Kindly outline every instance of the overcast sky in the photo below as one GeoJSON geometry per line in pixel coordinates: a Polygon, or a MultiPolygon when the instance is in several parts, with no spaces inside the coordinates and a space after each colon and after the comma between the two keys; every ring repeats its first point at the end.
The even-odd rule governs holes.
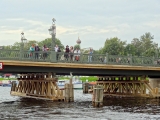
{"type": "Polygon", "coordinates": [[[82,48],[93,47],[93,49],[98,49],[104,46],[104,43],[107,38],[117,37],[122,40],[125,40],[129,43],[134,37],[138,38],[147,32],[151,32],[152,35],[154,35],[154,41],[160,44],[160,0],[0,0],[0,45],[11,45],[16,42],[20,41],[20,34],[22,31],[25,33],[25,37],[29,40],[35,40],[40,41],[50,37],[48,30],[52,23],[52,18],[56,18],[56,22],[57,30],[56,37],[61,40],[63,45],[75,45],[78,38],[78,34],[82,42],[81,45],[82,48]]]}

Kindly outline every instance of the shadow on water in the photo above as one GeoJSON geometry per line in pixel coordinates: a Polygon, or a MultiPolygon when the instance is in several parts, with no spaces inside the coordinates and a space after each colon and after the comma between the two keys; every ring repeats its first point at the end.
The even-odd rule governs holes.
{"type": "Polygon", "coordinates": [[[160,99],[156,99],[144,98],[113,98],[107,97],[109,98],[104,98],[104,102],[103,105],[107,107],[108,107],[108,109],[112,111],[123,112],[141,113],[154,114],[156,115],[160,114],[160,99]]]}

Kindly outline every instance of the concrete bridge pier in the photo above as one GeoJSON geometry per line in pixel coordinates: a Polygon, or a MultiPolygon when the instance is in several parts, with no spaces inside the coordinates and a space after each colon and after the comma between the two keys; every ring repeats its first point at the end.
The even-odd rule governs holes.
{"type": "Polygon", "coordinates": [[[149,78],[149,82],[151,87],[153,88],[154,92],[158,94],[159,93],[160,95],[160,78],[149,78]]]}

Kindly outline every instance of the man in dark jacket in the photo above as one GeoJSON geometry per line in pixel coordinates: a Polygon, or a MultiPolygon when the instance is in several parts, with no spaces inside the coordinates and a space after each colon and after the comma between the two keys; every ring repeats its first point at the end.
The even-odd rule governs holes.
{"type": "Polygon", "coordinates": [[[35,49],[35,59],[37,59],[37,61],[39,57],[39,53],[40,49],[38,45],[39,44],[36,44],[35,49]]]}

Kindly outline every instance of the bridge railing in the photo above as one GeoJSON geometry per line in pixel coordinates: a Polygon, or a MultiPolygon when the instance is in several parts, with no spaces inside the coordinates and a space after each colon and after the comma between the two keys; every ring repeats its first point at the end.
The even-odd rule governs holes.
{"type": "Polygon", "coordinates": [[[64,63],[62,62],[69,63],[76,63],[83,64],[81,63],[92,64],[106,64],[123,65],[127,65],[146,66],[160,66],[160,59],[158,58],[153,57],[135,56],[130,55],[126,56],[120,55],[99,54],[93,54],[91,55],[83,53],[79,54],[75,53],[67,53],[61,52],[55,53],[52,57],[51,52],[52,51],[40,51],[36,52],[26,51],[21,52],[18,50],[0,50],[0,60],[10,60],[29,61],[36,61],[41,62],[39,61],[45,62],[49,62],[53,61],[50,59],[54,59],[55,62],[59,62],[64,63]]]}

